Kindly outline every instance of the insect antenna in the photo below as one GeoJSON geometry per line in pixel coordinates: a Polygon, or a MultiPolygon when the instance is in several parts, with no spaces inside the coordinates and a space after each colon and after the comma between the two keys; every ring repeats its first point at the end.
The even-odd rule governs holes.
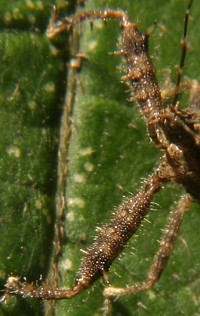
{"type": "Polygon", "coordinates": [[[178,72],[176,84],[174,98],[172,104],[173,108],[174,107],[176,106],[178,101],[180,84],[183,73],[183,70],[185,62],[186,55],[187,49],[187,40],[186,40],[188,28],[188,23],[189,19],[190,11],[193,1],[194,0],[190,0],[189,4],[186,10],[184,20],[184,28],[183,37],[181,41],[181,56],[180,63],[178,68],[178,72]]]}

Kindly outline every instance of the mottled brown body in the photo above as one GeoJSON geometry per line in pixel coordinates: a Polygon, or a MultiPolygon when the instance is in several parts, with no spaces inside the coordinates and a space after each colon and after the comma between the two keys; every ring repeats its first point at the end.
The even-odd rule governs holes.
{"type": "Polygon", "coordinates": [[[133,100],[137,101],[141,108],[143,114],[145,118],[149,119],[153,119],[157,114],[162,107],[162,102],[160,90],[158,86],[157,81],[155,75],[155,71],[152,63],[148,53],[148,35],[142,34],[139,31],[136,25],[131,23],[127,23],[122,26],[122,32],[120,45],[122,49],[121,53],[124,57],[127,69],[127,75],[123,78],[128,81],[131,92],[131,96],[133,100]]]}
{"type": "MultiPolygon", "coordinates": [[[[97,279],[107,273],[112,263],[125,247],[129,239],[137,230],[141,222],[148,212],[155,194],[162,188],[163,184],[169,181],[174,181],[183,185],[188,194],[184,195],[179,202],[177,210],[173,212],[148,276],[147,280],[142,284],[128,288],[121,288],[109,287],[104,290],[105,297],[128,295],[150,288],[159,278],[166,265],[176,239],[181,222],[185,212],[189,209],[192,200],[199,201],[200,191],[200,131],[199,127],[200,117],[194,106],[182,111],[176,100],[181,76],[179,73],[174,102],[164,107],[158,84],[156,80],[154,68],[148,53],[148,35],[140,34],[136,25],[130,22],[128,17],[124,12],[106,9],[95,12],[89,11],[80,13],[71,18],[67,18],[62,21],[53,21],[48,30],[47,34],[50,39],[62,32],[69,31],[76,24],[88,19],[116,19],[120,21],[122,30],[119,46],[120,50],[119,54],[123,57],[126,67],[126,74],[123,78],[129,85],[132,100],[137,101],[146,122],[150,137],[157,147],[163,150],[164,154],[161,163],[157,169],[149,178],[136,195],[119,207],[109,224],[101,229],[95,243],[87,252],[82,266],[79,271],[74,287],[70,290],[56,290],[43,287],[38,287],[25,283],[21,283],[18,278],[13,277],[8,279],[7,288],[7,295],[12,292],[19,295],[45,299],[58,299],[71,298],[77,295],[85,289],[90,288],[97,279]]],[[[180,73],[184,64],[186,35],[189,11],[193,1],[191,0],[186,13],[182,55],[180,66],[180,73]]],[[[193,94],[193,104],[195,98],[193,94]]]]}

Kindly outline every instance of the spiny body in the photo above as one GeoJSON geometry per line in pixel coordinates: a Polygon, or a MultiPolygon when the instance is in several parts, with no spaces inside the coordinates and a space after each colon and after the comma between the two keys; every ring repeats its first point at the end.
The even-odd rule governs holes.
{"type": "MultiPolygon", "coordinates": [[[[130,290],[107,290],[109,296],[120,294],[121,295],[134,293],[152,286],[154,282],[158,280],[165,267],[176,238],[184,213],[189,207],[191,199],[199,200],[200,192],[200,166],[199,159],[200,155],[199,128],[200,115],[193,110],[181,110],[175,107],[173,103],[167,106],[163,105],[160,90],[155,75],[155,71],[148,53],[148,35],[141,34],[136,24],[131,23],[127,15],[122,11],[105,9],[107,10],[81,12],[71,18],[67,18],[62,21],[54,21],[48,30],[47,36],[51,38],[64,31],[69,31],[74,25],[88,19],[116,19],[120,21],[122,30],[119,45],[120,49],[119,53],[125,61],[127,72],[123,79],[127,81],[130,89],[132,99],[138,103],[147,125],[150,137],[155,144],[164,151],[163,160],[155,172],[149,178],[143,188],[139,190],[138,194],[119,207],[110,223],[101,229],[94,245],[87,251],[85,260],[79,271],[74,287],[70,290],[57,290],[46,287],[37,287],[20,282],[18,278],[9,278],[7,285],[8,292],[14,292],[21,295],[44,299],[59,299],[72,298],[91,286],[98,278],[107,273],[113,261],[123,250],[129,239],[133,235],[148,212],[154,195],[160,190],[165,182],[175,181],[183,185],[192,198],[184,197],[180,203],[180,212],[176,212],[170,223],[170,227],[167,231],[149,275],[149,280],[140,287],[135,287],[130,290]]],[[[188,9],[192,4],[191,0],[188,9]]],[[[187,20],[185,25],[187,30],[187,20]]],[[[188,17],[188,11],[185,16],[188,17]]]]}

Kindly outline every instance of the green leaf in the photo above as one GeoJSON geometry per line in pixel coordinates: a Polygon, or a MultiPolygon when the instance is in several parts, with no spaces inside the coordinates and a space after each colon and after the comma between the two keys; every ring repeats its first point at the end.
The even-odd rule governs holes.
{"type": "MultiPolygon", "coordinates": [[[[58,131],[61,100],[61,96],[64,92],[63,72],[64,66],[63,61],[53,56],[49,42],[43,33],[43,25],[48,23],[48,16],[51,11],[50,3],[46,4],[41,2],[21,1],[4,5],[4,11],[1,15],[1,25],[3,31],[0,35],[0,71],[1,75],[0,84],[0,124],[1,128],[0,143],[1,152],[0,167],[0,203],[1,207],[0,216],[1,233],[0,254],[0,272],[1,290],[9,275],[17,275],[35,280],[46,274],[49,263],[51,253],[55,214],[54,207],[56,184],[56,169],[58,138],[58,131]],[[30,17],[36,16],[33,20],[29,21],[30,17]],[[37,15],[41,16],[39,22],[37,15]]],[[[0,315],[41,315],[41,304],[32,301],[30,305],[26,300],[8,299],[8,303],[1,307],[0,315]]]]}
{"type": "MultiPolygon", "coordinates": [[[[43,10],[43,22],[37,26],[30,24],[26,14],[27,10],[23,11],[23,20],[28,29],[34,29],[32,33],[10,32],[1,34],[0,68],[1,131],[1,212],[0,274],[3,285],[7,276],[11,274],[26,277],[30,280],[38,280],[41,273],[45,277],[50,265],[49,280],[54,286],[58,282],[58,286],[64,288],[72,287],[83,256],[80,250],[90,247],[96,234],[95,228],[108,222],[114,210],[124,200],[123,196],[129,197],[138,190],[144,178],[148,176],[159,163],[160,152],[149,142],[145,125],[136,105],[128,102],[129,95],[126,86],[120,82],[124,72],[121,60],[111,53],[117,49],[117,40],[121,30],[117,22],[110,22],[105,25],[101,22],[94,22],[92,32],[88,23],[83,24],[80,51],[87,56],[77,74],[76,68],[68,68],[67,90],[65,105],[60,128],[58,131],[60,106],[63,102],[65,69],[63,63],[63,51],[52,57],[52,45],[42,34],[50,13],[50,9],[47,4],[48,10],[43,10]],[[52,252],[53,231],[55,223],[55,247],[52,252]],[[63,202],[66,197],[67,208],[63,202]],[[58,136],[61,142],[58,148],[58,136]]],[[[133,296],[118,299],[113,302],[113,315],[194,315],[200,312],[199,292],[200,288],[199,277],[200,267],[199,263],[198,234],[200,218],[197,214],[199,206],[194,206],[192,210],[186,214],[177,243],[166,270],[157,285],[149,291],[133,296]]],[[[180,59],[180,41],[183,31],[183,18],[187,3],[173,0],[164,4],[157,0],[125,1],[114,0],[107,3],[109,7],[125,9],[143,33],[158,19],[158,23],[150,39],[150,50],[160,83],[176,81],[176,66],[180,59]]],[[[110,283],[117,286],[132,285],[145,279],[155,253],[173,203],[185,191],[179,186],[171,184],[156,197],[154,208],[139,230],[136,238],[132,238],[120,258],[113,263],[109,273],[110,283]]],[[[59,302],[54,305],[47,302],[43,311],[43,304],[35,304],[35,300],[10,298],[7,304],[2,307],[2,315],[80,315],[101,315],[104,301],[103,294],[104,284],[99,280],[93,287],[76,298],[59,302]]],[[[190,78],[199,79],[198,42],[198,19],[200,8],[198,3],[194,2],[190,21],[188,38],[189,42],[188,53],[184,73],[190,78]]],[[[86,8],[95,9],[107,6],[107,4],[96,0],[87,2],[86,8]]],[[[74,35],[75,40],[69,43],[73,54],[79,43],[79,35],[75,30],[74,35]]],[[[4,23],[4,29],[12,29],[9,24],[4,23]]],[[[19,23],[13,21],[13,27],[17,29],[19,23]]],[[[11,5],[5,12],[14,12],[11,5]]],[[[68,39],[61,36],[61,43],[68,39]]],[[[15,2],[15,8],[22,2],[15,2]]]]}

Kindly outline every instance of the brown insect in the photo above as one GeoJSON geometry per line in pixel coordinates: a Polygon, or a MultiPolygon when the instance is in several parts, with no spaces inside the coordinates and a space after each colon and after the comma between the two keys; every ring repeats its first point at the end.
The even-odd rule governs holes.
{"type": "Polygon", "coordinates": [[[126,67],[126,74],[123,78],[128,84],[133,102],[137,101],[145,120],[150,138],[163,153],[162,161],[154,173],[146,180],[145,184],[136,195],[119,207],[109,224],[101,229],[95,242],[85,255],[85,259],[80,269],[73,288],[65,290],[57,289],[52,289],[47,286],[43,287],[37,287],[31,284],[21,282],[18,277],[9,277],[6,286],[6,293],[2,301],[12,294],[40,299],[49,299],[53,300],[74,298],[84,290],[90,288],[97,279],[103,276],[107,279],[107,274],[112,263],[123,250],[131,236],[135,233],[150,209],[155,194],[160,191],[165,183],[172,181],[183,185],[186,192],[180,200],[175,211],[171,214],[170,219],[146,280],[140,284],[125,288],[109,287],[105,288],[104,293],[106,298],[116,297],[134,294],[152,287],[159,279],[166,266],[176,240],[177,236],[184,214],[190,207],[193,201],[199,202],[200,190],[200,115],[198,111],[198,88],[193,88],[190,107],[182,110],[178,100],[183,66],[185,61],[186,47],[186,38],[189,12],[194,0],[190,0],[185,16],[184,35],[181,43],[182,53],[173,101],[169,105],[164,104],[156,78],[153,65],[148,53],[148,40],[150,33],[141,34],[136,24],[132,23],[127,14],[122,11],[106,9],[97,11],[83,11],[69,18],[65,18],[61,21],[56,19],[49,27],[47,35],[50,39],[63,32],[68,32],[77,24],[86,20],[102,19],[106,21],[114,18],[120,22],[122,31],[119,43],[120,50],[117,54],[123,57],[126,67]]]}

